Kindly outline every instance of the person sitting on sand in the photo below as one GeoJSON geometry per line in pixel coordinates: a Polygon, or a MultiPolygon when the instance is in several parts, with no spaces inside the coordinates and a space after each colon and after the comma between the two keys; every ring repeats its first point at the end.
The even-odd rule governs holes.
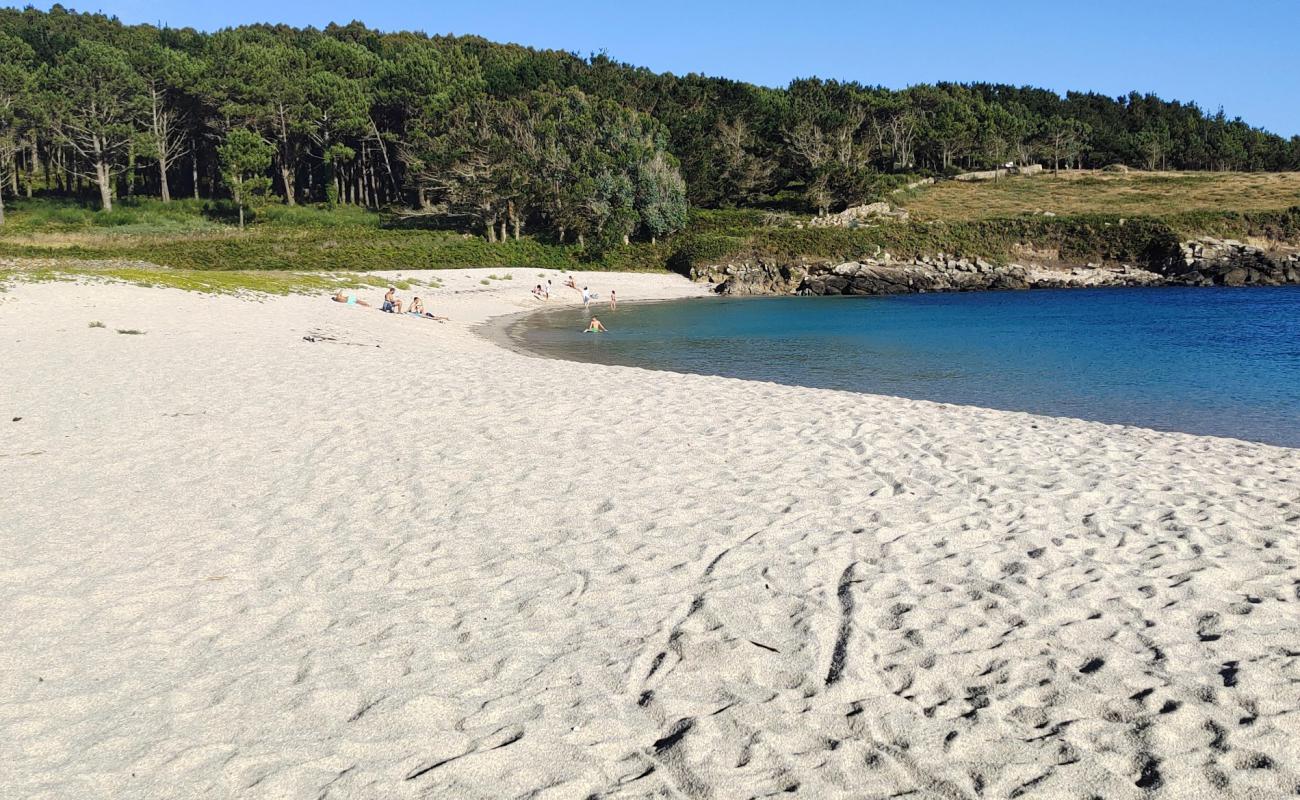
{"type": "Polygon", "coordinates": [[[438,321],[446,321],[448,317],[439,317],[426,311],[423,302],[419,297],[415,297],[412,302],[410,309],[408,313],[421,317],[431,319],[438,321]]]}
{"type": "Polygon", "coordinates": [[[344,303],[350,306],[355,306],[370,307],[369,303],[357,299],[355,295],[350,293],[346,294],[340,288],[331,299],[336,302],[344,303]]]}
{"type": "Polygon", "coordinates": [[[384,297],[383,305],[381,307],[381,311],[392,313],[402,313],[402,301],[396,297],[396,291],[395,287],[390,286],[384,297]]]}
{"type": "Polygon", "coordinates": [[[541,284],[537,284],[532,291],[533,296],[538,299],[544,299],[545,296],[543,288],[541,284]]]}
{"type": "Polygon", "coordinates": [[[575,280],[572,276],[568,276],[564,284],[566,287],[579,291],[575,280]]]}
{"type": "Polygon", "coordinates": [[[590,321],[588,327],[583,333],[591,333],[608,332],[604,325],[599,320],[599,319],[593,316],[590,321]]]}

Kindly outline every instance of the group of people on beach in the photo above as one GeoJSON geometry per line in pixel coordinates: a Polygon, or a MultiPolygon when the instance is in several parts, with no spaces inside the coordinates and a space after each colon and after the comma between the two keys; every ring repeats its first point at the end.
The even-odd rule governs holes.
{"type": "MultiPolygon", "coordinates": [[[[402,299],[397,296],[396,286],[389,286],[379,309],[386,313],[406,314],[442,322],[448,321],[448,317],[437,316],[427,311],[421,299],[417,296],[412,299],[408,307],[402,299]]],[[[589,290],[586,286],[579,288],[573,277],[569,275],[563,285],[580,294],[585,308],[590,309],[591,303],[597,299],[597,295],[589,290]]],[[[339,289],[331,299],[336,302],[352,306],[372,308],[371,304],[358,298],[355,294],[339,289]]],[[[545,284],[536,284],[531,293],[536,299],[549,300],[552,286],[549,278],[545,284]]],[[[609,331],[598,318],[593,315],[583,333],[601,333],[609,331]]],[[[615,291],[611,290],[609,294],[609,307],[612,312],[617,309],[617,299],[615,291]]]]}
{"type": "MultiPolygon", "coordinates": [[[[580,294],[585,308],[589,308],[592,302],[598,299],[597,294],[593,292],[586,286],[579,288],[572,276],[568,276],[562,286],[572,289],[580,294]]],[[[532,295],[538,300],[550,300],[552,282],[548,279],[546,284],[537,284],[532,290],[532,295]]],[[[616,310],[617,300],[615,289],[609,292],[609,305],[611,311],[616,310]]]]}
{"type": "MultiPolygon", "coordinates": [[[[579,293],[585,309],[590,309],[592,303],[598,300],[597,294],[593,292],[586,286],[579,288],[573,276],[567,276],[563,286],[579,293]]],[[[546,301],[550,299],[552,283],[548,278],[545,284],[536,284],[531,292],[535,299],[546,301]]],[[[592,316],[584,333],[600,333],[608,330],[598,318],[592,316]]],[[[610,311],[615,311],[617,307],[617,298],[615,290],[610,290],[609,295],[609,305],[610,311]]]]}
{"type": "MultiPolygon", "coordinates": [[[[399,314],[403,313],[445,323],[449,318],[435,315],[427,311],[420,297],[415,296],[404,312],[404,301],[397,297],[395,286],[390,286],[385,294],[380,308],[383,312],[399,314]]],[[[357,298],[355,294],[346,293],[340,288],[332,298],[336,302],[343,303],[350,306],[358,306],[372,308],[371,304],[357,298]]]]}

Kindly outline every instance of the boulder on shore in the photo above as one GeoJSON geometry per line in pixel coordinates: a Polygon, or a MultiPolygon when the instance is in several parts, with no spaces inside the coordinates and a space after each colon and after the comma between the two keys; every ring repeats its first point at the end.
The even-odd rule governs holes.
{"type": "Polygon", "coordinates": [[[1230,286],[1294,284],[1300,281],[1294,266],[1300,258],[1298,253],[1271,252],[1231,239],[1218,239],[1211,236],[1180,243],[1179,258],[1173,259],[1168,269],[1169,282],[1193,285],[1221,285],[1230,286]]]}

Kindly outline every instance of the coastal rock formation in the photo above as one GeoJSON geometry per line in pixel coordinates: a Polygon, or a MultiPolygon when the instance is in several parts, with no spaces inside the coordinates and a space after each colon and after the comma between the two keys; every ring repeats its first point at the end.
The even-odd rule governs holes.
{"type": "Polygon", "coordinates": [[[716,284],[716,290],[719,294],[740,295],[774,295],[797,294],[807,278],[809,267],[805,264],[793,265],[757,260],[731,264],[706,266],[702,268],[692,268],[689,277],[693,280],[716,284]]]}
{"type": "Polygon", "coordinates": [[[758,261],[712,267],[693,272],[692,277],[718,284],[718,293],[737,295],[802,294],[819,295],[880,295],[909,293],[1107,286],[1142,286],[1162,283],[1165,279],[1159,274],[1131,266],[1107,267],[1092,264],[1087,267],[1055,268],[1014,264],[996,265],[982,259],[973,260],[942,255],[898,262],[885,253],[873,259],[836,263],[823,262],[792,265],[758,261]]]}
{"type": "Polygon", "coordinates": [[[1202,286],[1215,285],[1234,286],[1300,284],[1300,252],[1272,252],[1231,239],[1225,240],[1205,237],[1200,239],[1183,242],[1180,248],[1181,260],[1171,264],[1170,271],[1170,282],[1202,286]]]}
{"type": "Polygon", "coordinates": [[[780,263],[761,259],[693,268],[690,277],[717,284],[718,293],[738,295],[820,294],[876,295],[929,292],[1151,285],[1234,286],[1300,284],[1300,252],[1264,249],[1233,240],[1204,238],[1182,243],[1177,255],[1146,266],[1092,263],[1074,266],[1048,266],[1037,264],[994,264],[980,258],[971,259],[945,254],[898,261],[885,251],[862,261],[780,263]]]}
{"type": "Polygon", "coordinates": [[[894,210],[888,202],[875,202],[868,204],[850,207],[841,212],[812,218],[809,222],[809,227],[857,227],[864,224],[880,221],[906,221],[909,217],[907,210],[894,210]]]}

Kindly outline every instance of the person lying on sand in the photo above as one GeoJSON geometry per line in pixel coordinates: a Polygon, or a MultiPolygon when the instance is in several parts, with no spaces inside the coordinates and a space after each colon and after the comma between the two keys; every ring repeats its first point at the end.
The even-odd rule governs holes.
{"type": "Polygon", "coordinates": [[[357,299],[355,295],[350,293],[346,294],[340,289],[332,298],[335,302],[345,303],[350,306],[354,306],[371,307],[369,303],[357,299]]]}
{"type": "Polygon", "coordinates": [[[396,297],[396,288],[390,286],[384,297],[383,305],[381,307],[381,311],[392,313],[402,313],[402,301],[396,297]]]}
{"type": "Polygon", "coordinates": [[[407,313],[421,317],[431,319],[438,321],[446,321],[450,318],[444,317],[439,317],[426,311],[423,302],[419,297],[415,297],[412,302],[410,309],[407,313]]]}
{"type": "Polygon", "coordinates": [[[582,332],[589,333],[608,332],[604,325],[599,320],[599,319],[593,316],[590,321],[588,328],[582,332]]]}

